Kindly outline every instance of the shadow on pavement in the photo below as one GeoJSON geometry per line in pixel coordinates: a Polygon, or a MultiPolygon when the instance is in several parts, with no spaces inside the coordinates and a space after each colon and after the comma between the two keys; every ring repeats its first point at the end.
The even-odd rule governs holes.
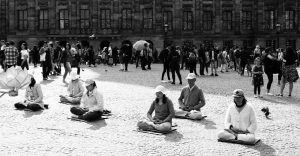
{"type": "Polygon", "coordinates": [[[275,152],[276,152],[274,148],[266,144],[262,141],[259,142],[259,143],[254,146],[251,146],[245,145],[246,147],[251,148],[255,150],[259,151],[261,156],[265,156],[266,155],[271,156],[275,156],[275,152]]]}
{"type": "Polygon", "coordinates": [[[51,83],[55,81],[56,80],[44,80],[39,83],[45,85],[46,85],[51,83]]]}
{"type": "Polygon", "coordinates": [[[199,121],[194,121],[192,122],[202,123],[200,124],[205,125],[205,129],[218,129],[214,126],[217,124],[213,121],[208,119],[203,119],[199,121]]]}
{"type": "Polygon", "coordinates": [[[103,127],[107,126],[107,124],[105,120],[99,120],[101,121],[90,122],[87,124],[93,125],[87,129],[95,130],[98,130],[103,127]]]}
{"type": "Polygon", "coordinates": [[[166,141],[175,142],[179,142],[183,137],[183,135],[177,131],[175,131],[171,133],[166,135],[165,140],[166,141]]]}
{"type": "Polygon", "coordinates": [[[30,111],[24,111],[24,113],[23,117],[27,118],[31,117],[35,115],[39,115],[42,114],[43,110],[34,112],[30,111]]]}

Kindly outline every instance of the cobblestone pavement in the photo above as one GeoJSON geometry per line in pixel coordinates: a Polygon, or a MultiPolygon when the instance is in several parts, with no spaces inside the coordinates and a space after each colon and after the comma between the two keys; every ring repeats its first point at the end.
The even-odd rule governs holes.
{"type": "MultiPolygon", "coordinates": [[[[291,98],[285,97],[281,98],[264,95],[264,99],[255,99],[252,94],[251,77],[240,77],[234,72],[222,74],[218,77],[205,76],[197,79],[198,86],[203,89],[208,104],[201,110],[208,117],[201,121],[193,121],[174,119],[174,123],[178,124],[176,132],[165,135],[155,135],[135,132],[137,121],[147,118],[146,113],[154,97],[153,88],[160,83],[162,65],[154,64],[151,71],[142,71],[130,65],[129,72],[119,72],[118,67],[110,67],[84,68],[81,79],[93,78],[97,80],[98,89],[104,93],[105,107],[112,110],[113,114],[108,120],[91,123],[85,123],[67,120],[71,115],[69,110],[70,106],[58,103],[58,95],[66,93],[66,88],[62,81],[62,76],[54,77],[50,80],[41,82],[44,95],[44,101],[49,104],[49,109],[35,113],[14,110],[13,104],[23,99],[25,90],[20,90],[18,97],[13,98],[6,95],[1,98],[0,107],[0,155],[165,155],[284,155],[300,155],[300,88],[299,82],[295,84],[294,94],[291,98]],[[258,125],[257,136],[263,140],[255,146],[249,146],[217,142],[216,133],[223,129],[225,113],[228,104],[232,102],[231,92],[237,88],[244,89],[249,103],[253,105],[258,119],[258,125]],[[269,106],[271,113],[272,119],[267,121],[260,109],[265,106],[269,106]]],[[[177,99],[183,86],[177,85],[162,83],[169,90],[167,96],[171,98],[176,108],[178,108],[177,99]]],[[[36,78],[41,81],[40,69],[35,67],[36,78]]],[[[273,92],[278,93],[278,87],[273,85],[273,92]]],[[[187,71],[181,71],[183,78],[187,75],[187,71]]],[[[183,85],[188,84],[185,80],[183,85]]]]}

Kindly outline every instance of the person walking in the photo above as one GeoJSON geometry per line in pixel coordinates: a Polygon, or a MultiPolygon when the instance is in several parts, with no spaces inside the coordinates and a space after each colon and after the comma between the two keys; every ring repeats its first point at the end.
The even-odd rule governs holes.
{"type": "Polygon", "coordinates": [[[37,67],[37,65],[39,61],[39,54],[38,47],[35,45],[34,45],[32,50],[31,51],[33,55],[33,61],[34,67],[37,67]]]}
{"type": "Polygon", "coordinates": [[[26,43],[22,43],[21,48],[21,52],[20,50],[21,56],[21,67],[23,71],[25,67],[28,71],[29,69],[29,51],[27,47],[26,43]]]}
{"type": "Polygon", "coordinates": [[[218,64],[218,57],[219,51],[217,46],[216,48],[212,48],[210,52],[210,56],[209,56],[211,60],[210,59],[211,67],[211,75],[209,76],[218,76],[217,72],[218,64]]]}
{"type": "Polygon", "coordinates": [[[299,75],[296,68],[297,68],[297,55],[295,51],[290,47],[289,46],[286,50],[286,52],[283,56],[283,64],[282,69],[283,73],[283,77],[281,81],[280,94],[276,95],[282,97],[286,82],[287,83],[289,83],[289,92],[288,96],[291,97],[292,95],[293,87],[293,83],[297,81],[299,79],[299,75]]]}
{"type": "Polygon", "coordinates": [[[170,50],[169,58],[171,73],[172,73],[172,77],[173,81],[172,84],[175,84],[175,71],[179,79],[180,83],[179,82],[180,86],[182,84],[182,80],[180,72],[180,66],[179,62],[180,58],[180,54],[176,50],[174,46],[172,46],[170,50]]]}
{"type": "Polygon", "coordinates": [[[125,67],[125,71],[128,71],[128,64],[130,59],[131,61],[132,53],[132,46],[128,44],[124,44],[126,45],[123,45],[121,51],[123,51],[123,57],[124,55],[123,59],[125,67]]]}
{"type": "Polygon", "coordinates": [[[260,57],[257,57],[254,61],[254,65],[252,69],[253,78],[252,80],[252,84],[254,87],[254,96],[255,98],[259,97],[262,98],[261,93],[260,95],[261,91],[261,88],[260,88],[263,84],[263,68],[261,64],[261,60],[260,57]],[[256,93],[258,93],[258,97],[257,95],[256,93]]]}
{"type": "Polygon", "coordinates": [[[263,50],[262,57],[262,62],[264,67],[264,71],[268,78],[267,89],[267,95],[273,96],[273,95],[270,91],[273,80],[273,69],[274,61],[278,60],[273,56],[272,56],[271,52],[271,48],[266,48],[264,52],[263,50]]]}
{"type": "Polygon", "coordinates": [[[93,66],[96,67],[94,56],[94,52],[93,47],[94,46],[90,45],[88,50],[88,54],[89,62],[88,60],[89,64],[89,67],[91,67],[91,65],[95,65],[93,66]]]}
{"type": "Polygon", "coordinates": [[[191,52],[190,51],[188,60],[189,68],[190,73],[193,73],[194,72],[197,77],[198,75],[196,70],[197,60],[196,56],[194,52],[191,52]]]}
{"type": "Polygon", "coordinates": [[[61,59],[61,63],[63,63],[64,64],[65,72],[63,76],[63,83],[67,83],[65,79],[66,79],[67,75],[72,71],[71,66],[72,56],[70,51],[71,47],[69,43],[66,43],[66,47],[62,47],[62,53],[60,61],[61,59]]]}
{"type": "Polygon", "coordinates": [[[200,68],[199,72],[201,76],[202,75],[206,75],[204,73],[205,66],[206,68],[206,63],[205,50],[202,44],[201,43],[198,51],[198,57],[200,68]]]}
{"type": "Polygon", "coordinates": [[[170,52],[170,45],[167,45],[167,47],[161,51],[159,55],[159,59],[162,61],[163,65],[163,70],[161,78],[162,82],[164,80],[164,76],[167,71],[167,75],[168,81],[170,81],[170,77],[169,72],[170,72],[169,63],[169,57],[168,59],[170,52]]]}
{"type": "Polygon", "coordinates": [[[151,64],[153,60],[153,47],[151,43],[147,49],[147,65],[148,65],[147,69],[150,70],[151,70],[151,64]]]}

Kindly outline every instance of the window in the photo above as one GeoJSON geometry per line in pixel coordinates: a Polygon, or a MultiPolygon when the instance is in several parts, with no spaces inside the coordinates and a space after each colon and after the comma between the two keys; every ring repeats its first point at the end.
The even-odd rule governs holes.
{"type": "Polygon", "coordinates": [[[163,14],[163,25],[166,24],[168,24],[168,30],[172,30],[173,28],[172,29],[173,24],[172,19],[173,19],[172,15],[172,11],[165,11],[163,14]]]}
{"type": "Polygon", "coordinates": [[[123,9],[122,12],[122,28],[125,29],[132,29],[132,10],[130,9],[123,9]]]}
{"type": "Polygon", "coordinates": [[[244,30],[248,30],[252,29],[252,15],[251,11],[243,11],[242,14],[242,27],[244,30]]]}
{"type": "Polygon", "coordinates": [[[212,30],[213,21],[212,20],[212,13],[214,12],[210,11],[204,11],[203,14],[203,29],[206,30],[212,30]]]}
{"type": "Polygon", "coordinates": [[[290,47],[294,50],[296,50],[296,40],[286,40],[286,47],[290,47]]]}
{"type": "Polygon", "coordinates": [[[101,28],[104,29],[110,29],[111,27],[111,10],[109,9],[102,9],[100,12],[101,16],[100,14],[101,28]]]}
{"type": "Polygon", "coordinates": [[[193,15],[192,11],[184,11],[183,14],[183,30],[192,30],[193,28],[193,15]]]}
{"type": "Polygon", "coordinates": [[[223,11],[222,18],[223,16],[222,20],[223,18],[223,29],[226,30],[231,30],[232,28],[232,11],[223,11]]]}
{"type": "Polygon", "coordinates": [[[269,11],[265,11],[265,29],[274,29],[275,27],[275,12],[272,10],[267,10],[269,11]]]}
{"type": "Polygon", "coordinates": [[[16,11],[18,12],[18,29],[21,30],[27,30],[28,28],[28,15],[27,10],[20,10],[16,11]]]}
{"type": "Polygon", "coordinates": [[[68,29],[69,27],[69,17],[68,10],[66,9],[62,9],[64,10],[60,10],[59,13],[59,25],[60,29],[68,29]]]}
{"type": "Polygon", "coordinates": [[[227,40],[223,41],[223,46],[224,48],[228,48],[229,49],[233,47],[233,40],[227,40]]]}
{"type": "Polygon", "coordinates": [[[7,12],[6,14],[7,9],[7,5],[6,0],[1,0],[0,3],[1,3],[0,6],[0,27],[1,27],[0,31],[2,32],[6,32],[8,30],[7,27],[8,29],[7,25],[8,21],[7,23],[7,12]]]}
{"type": "Polygon", "coordinates": [[[89,14],[89,10],[87,9],[80,9],[80,27],[81,29],[85,29],[90,27],[89,19],[90,15],[89,14]]]}
{"type": "Polygon", "coordinates": [[[251,40],[243,40],[243,47],[250,49],[253,48],[253,41],[251,40]]]}
{"type": "Polygon", "coordinates": [[[295,28],[295,11],[291,10],[287,11],[285,11],[285,20],[286,24],[285,25],[287,30],[291,30],[295,28]]]}
{"type": "Polygon", "coordinates": [[[39,16],[39,29],[42,30],[48,29],[49,25],[48,14],[48,10],[44,9],[45,10],[40,10],[39,13],[40,13],[39,16]]]}
{"type": "Polygon", "coordinates": [[[153,10],[151,9],[144,9],[143,12],[143,28],[146,29],[152,29],[153,27],[153,10]]]}
{"type": "Polygon", "coordinates": [[[266,47],[271,47],[269,48],[275,49],[276,47],[276,41],[274,40],[266,40],[266,47]]]}

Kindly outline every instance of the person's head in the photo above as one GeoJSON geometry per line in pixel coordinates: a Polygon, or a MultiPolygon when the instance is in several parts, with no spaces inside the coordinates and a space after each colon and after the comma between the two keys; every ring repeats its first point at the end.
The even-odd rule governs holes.
{"type": "Polygon", "coordinates": [[[189,73],[187,77],[186,78],[190,87],[194,86],[196,81],[196,75],[193,73],[189,73]]]}
{"type": "Polygon", "coordinates": [[[33,75],[31,75],[31,80],[29,86],[30,88],[34,87],[34,86],[36,83],[36,81],[33,75]]]}
{"type": "Polygon", "coordinates": [[[77,43],[76,45],[77,49],[81,49],[81,47],[80,43],[77,43]]]}
{"type": "Polygon", "coordinates": [[[166,92],[166,88],[164,86],[160,85],[156,87],[155,90],[156,98],[156,102],[160,102],[159,101],[161,98],[163,101],[164,104],[166,101],[166,94],[165,96],[166,92]]]}
{"type": "Polygon", "coordinates": [[[271,54],[272,50],[270,47],[267,47],[264,51],[266,52],[264,53],[271,54]]]}
{"type": "Polygon", "coordinates": [[[258,45],[256,45],[256,49],[260,49],[260,46],[258,45]]]}
{"type": "Polygon", "coordinates": [[[261,65],[261,61],[260,57],[256,57],[254,61],[254,63],[256,66],[261,65]]]}
{"type": "Polygon", "coordinates": [[[71,48],[71,47],[70,43],[66,43],[66,49],[70,50],[71,48]]]}
{"type": "Polygon", "coordinates": [[[74,82],[78,81],[79,79],[79,74],[78,76],[76,72],[71,72],[70,77],[71,77],[71,81],[74,82]]]}
{"type": "Polygon", "coordinates": [[[0,43],[1,45],[5,45],[5,41],[3,40],[1,40],[0,43]]]}
{"type": "Polygon", "coordinates": [[[247,100],[245,99],[243,90],[239,89],[237,89],[233,91],[233,95],[232,95],[234,99],[234,102],[236,106],[237,107],[241,108],[242,107],[246,104],[247,100]]]}
{"type": "Polygon", "coordinates": [[[148,43],[144,43],[144,48],[147,48],[148,47],[148,43]]]}
{"type": "Polygon", "coordinates": [[[22,51],[23,50],[27,49],[27,47],[26,43],[22,43],[21,46],[22,51]]]}
{"type": "Polygon", "coordinates": [[[14,46],[15,44],[15,42],[14,41],[10,41],[9,44],[10,46],[14,46]]]}
{"type": "Polygon", "coordinates": [[[43,41],[43,47],[47,47],[47,41],[43,41]]]}
{"type": "Polygon", "coordinates": [[[48,44],[49,47],[53,48],[53,42],[51,40],[48,44]]]}
{"type": "Polygon", "coordinates": [[[94,90],[94,89],[96,86],[96,84],[94,80],[89,79],[85,81],[85,85],[87,90],[90,91],[94,90]]]}

